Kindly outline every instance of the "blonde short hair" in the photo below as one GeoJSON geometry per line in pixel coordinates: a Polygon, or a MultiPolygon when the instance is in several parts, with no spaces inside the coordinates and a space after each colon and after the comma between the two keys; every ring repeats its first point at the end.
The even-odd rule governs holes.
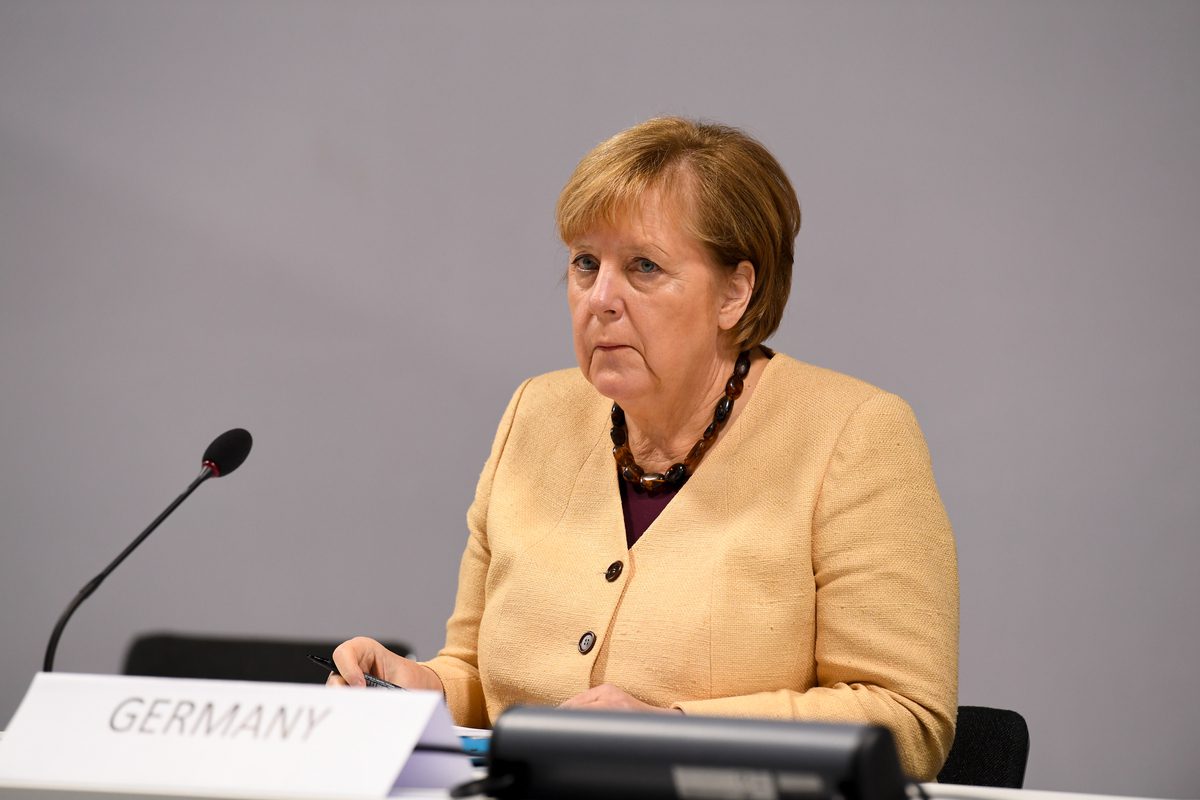
{"type": "Polygon", "coordinates": [[[675,117],[657,117],[624,131],[599,144],[582,159],[560,194],[556,214],[559,236],[567,243],[601,223],[613,224],[639,202],[647,190],[659,189],[691,211],[684,223],[691,234],[707,248],[716,264],[732,268],[742,261],[749,261],[755,268],[755,286],[746,311],[732,332],[739,349],[751,348],[765,341],[778,327],[789,295],[795,240],[801,224],[800,206],[790,181],[777,160],[759,142],[736,128],[675,117]]]}

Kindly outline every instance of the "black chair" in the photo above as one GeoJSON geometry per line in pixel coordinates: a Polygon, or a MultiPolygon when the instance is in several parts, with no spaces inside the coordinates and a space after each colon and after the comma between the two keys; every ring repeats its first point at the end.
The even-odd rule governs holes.
{"type": "MultiPolygon", "coordinates": [[[[340,642],[329,642],[198,636],[163,633],[141,635],[134,640],[126,654],[122,670],[124,674],[164,677],[286,682],[315,684],[324,682],[329,673],[307,659],[308,654],[328,657],[340,642]]],[[[404,643],[384,642],[385,647],[401,655],[409,655],[412,649],[404,643]]]]}
{"type": "Polygon", "coordinates": [[[1029,750],[1029,732],[1024,718],[1016,711],[974,706],[960,706],[958,710],[956,734],[946,762],[938,776],[940,783],[1022,789],[1029,750]]]}

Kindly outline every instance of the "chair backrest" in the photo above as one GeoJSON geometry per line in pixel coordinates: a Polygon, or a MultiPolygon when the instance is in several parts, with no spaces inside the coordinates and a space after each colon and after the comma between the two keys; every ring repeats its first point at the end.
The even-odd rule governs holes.
{"type": "Polygon", "coordinates": [[[1016,788],[1022,788],[1029,750],[1029,736],[1027,724],[1022,716],[1015,711],[975,706],[959,706],[956,735],[946,762],[938,777],[938,782],[965,785],[1016,788]]]}
{"type": "MultiPolygon", "coordinates": [[[[328,657],[339,642],[300,641],[288,640],[202,636],[168,633],[152,633],[137,637],[127,651],[122,671],[128,675],[301,683],[323,683],[329,673],[307,659],[308,654],[328,657]]],[[[407,644],[392,642],[384,645],[401,655],[407,655],[412,651],[407,644]]]]}

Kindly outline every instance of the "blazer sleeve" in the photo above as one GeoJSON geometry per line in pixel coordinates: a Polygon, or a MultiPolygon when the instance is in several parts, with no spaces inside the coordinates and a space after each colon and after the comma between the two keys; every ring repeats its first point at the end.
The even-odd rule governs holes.
{"type": "Polygon", "coordinates": [[[888,727],[895,736],[903,767],[912,778],[933,779],[943,764],[953,739],[957,709],[958,587],[955,549],[950,525],[936,488],[927,447],[910,407],[900,398],[880,391],[858,406],[845,423],[830,457],[815,508],[812,526],[812,555],[816,594],[815,662],[818,686],[805,690],[785,689],[746,696],[679,702],[675,706],[688,713],[873,723],[888,727]]]}
{"type": "Polygon", "coordinates": [[[480,728],[489,727],[477,656],[478,631],[485,604],[485,585],[490,562],[490,551],[487,532],[488,510],[495,474],[513,425],[519,400],[528,384],[528,380],[520,385],[510,400],[498,427],[489,456],[480,475],[474,499],[467,513],[469,537],[460,565],[457,594],[454,610],[448,621],[445,645],[435,658],[422,663],[434,671],[442,681],[446,703],[456,724],[480,728]]]}

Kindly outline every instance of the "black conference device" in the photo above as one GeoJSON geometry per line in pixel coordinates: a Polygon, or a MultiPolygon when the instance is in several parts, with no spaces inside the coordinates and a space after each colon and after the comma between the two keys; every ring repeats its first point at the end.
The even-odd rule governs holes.
{"type": "Polygon", "coordinates": [[[210,478],[226,475],[237,469],[245,460],[252,446],[252,437],[246,429],[236,428],[221,434],[207,448],[202,458],[202,470],[199,476],[128,546],[99,574],[85,585],[69,604],[60,617],[48,642],[42,670],[51,673],[59,639],[68,621],[75,611],[101,584],[116,567],[135,549],[201,484],[210,478]]]}
{"type": "Polygon", "coordinates": [[[575,800],[660,800],[667,798],[691,800],[905,800],[907,783],[890,730],[877,726],[618,712],[519,707],[506,711],[496,721],[491,742],[487,777],[456,788],[452,796],[460,797],[481,792],[502,800],[568,798],[575,800]]]}

